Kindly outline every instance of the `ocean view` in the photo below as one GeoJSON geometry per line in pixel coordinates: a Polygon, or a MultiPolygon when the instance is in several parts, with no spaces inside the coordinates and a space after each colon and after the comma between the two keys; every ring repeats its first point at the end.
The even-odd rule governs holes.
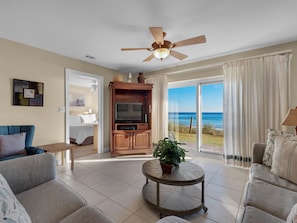
{"type": "MultiPolygon", "coordinates": [[[[169,112],[168,115],[168,122],[170,123],[174,123],[177,125],[188,126],[189,128],[191,118],[192,116],[192,127],[196,127],[197,125],[196,113],[194,112],[169,112]]],[[[223,129],[223,113],[219,112],[203,112],[202,115],[202,126],[207,125],[211,125],[215,127],[215,129],[223,129]]]]}

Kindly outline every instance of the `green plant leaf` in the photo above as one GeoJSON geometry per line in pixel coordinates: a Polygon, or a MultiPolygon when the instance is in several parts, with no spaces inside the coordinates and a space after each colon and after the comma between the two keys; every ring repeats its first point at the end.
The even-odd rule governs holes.
{"type": "Polygon", "coordinates": [[[161,164],[172,164],[176,166],[178,166],[180,162],[184,162],[185,160],[185,155],[187,151],[179,146],[182,143],[177,142],[176,140],[172,140],[167,137],[166,137],[163,139],[158,141],[158,142],[153,152],[153,157],[158,158],[159,158],[161,164]]]}

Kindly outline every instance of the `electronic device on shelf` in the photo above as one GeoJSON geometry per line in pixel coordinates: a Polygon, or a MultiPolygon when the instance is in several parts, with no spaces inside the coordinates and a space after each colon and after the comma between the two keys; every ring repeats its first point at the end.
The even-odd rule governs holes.
{"type": "Polygon", "coordinates": [[[139,123],[144,122],[143,109],[143,103],[135,102],[121,102],[119,103],[115,103],[115,122],[118,123],[139,123]]]}

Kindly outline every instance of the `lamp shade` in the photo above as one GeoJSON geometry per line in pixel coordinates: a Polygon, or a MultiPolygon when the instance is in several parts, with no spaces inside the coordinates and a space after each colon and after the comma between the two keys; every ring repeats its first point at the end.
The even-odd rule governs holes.
{"type": "Polygon", "coordinates": [[[297,126],[297,109],[290,109],[287,114],[283,122],[282,121],[282,125],[293,126],[297,126]]]}
{"type": "Polygon", "coordinates": [[[162,60],[169,56],[170,52],[170,50],[166,48],[158,48],[156,49],[155,49],[153,53],[156,58],[162,60]]]}

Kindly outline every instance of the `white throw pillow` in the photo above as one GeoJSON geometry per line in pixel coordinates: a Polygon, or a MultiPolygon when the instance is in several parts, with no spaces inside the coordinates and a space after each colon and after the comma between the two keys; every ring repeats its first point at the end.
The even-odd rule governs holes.
{"type": "Polygon", "coordinates": [[[297,204],[295,204],[292,208],[287,218],[287,221],[285,222],[290,223],[297,223],[297,204]]]}
{"type": "Polygon", "coordinates": [[[262,163],[267,166],[270,167],[272,166],[272,162],[274,150],[275,139],[277,136],[281,136],[285,138],[292,137],[292,134],[290,134],[283,132],[279,130],[272,129],[268,129],[267,132],[267,141],[265,151],[263,156],[262,163]]]}
{"type": "Polygon", "coordinates": [[[0,173],[0,205],[1,209],[0,214],[0,222],[7,222],[24,223],[31,223],[31,220],[28,214],[25,209],[21,204],[16,198],[8,184],[4,177],[0,173]]]}
{"type": "Polygon", "coordinates": [[[20,154],[22,154],[26,152],[25,149],[25,143],[26,133],[24,132],[21,133],[8,135],[0,135],[0,157],[11,155],[20,154]]]}
{"type": "Polygon", "coordinates": [[[273,158],[272,163],[271,172],[283,178],[296,184],[297,184],[297,141],[296,137],[286,138],[284,138],[280,136],[279,136],[275,138],[275,142],[273,158]]]}

